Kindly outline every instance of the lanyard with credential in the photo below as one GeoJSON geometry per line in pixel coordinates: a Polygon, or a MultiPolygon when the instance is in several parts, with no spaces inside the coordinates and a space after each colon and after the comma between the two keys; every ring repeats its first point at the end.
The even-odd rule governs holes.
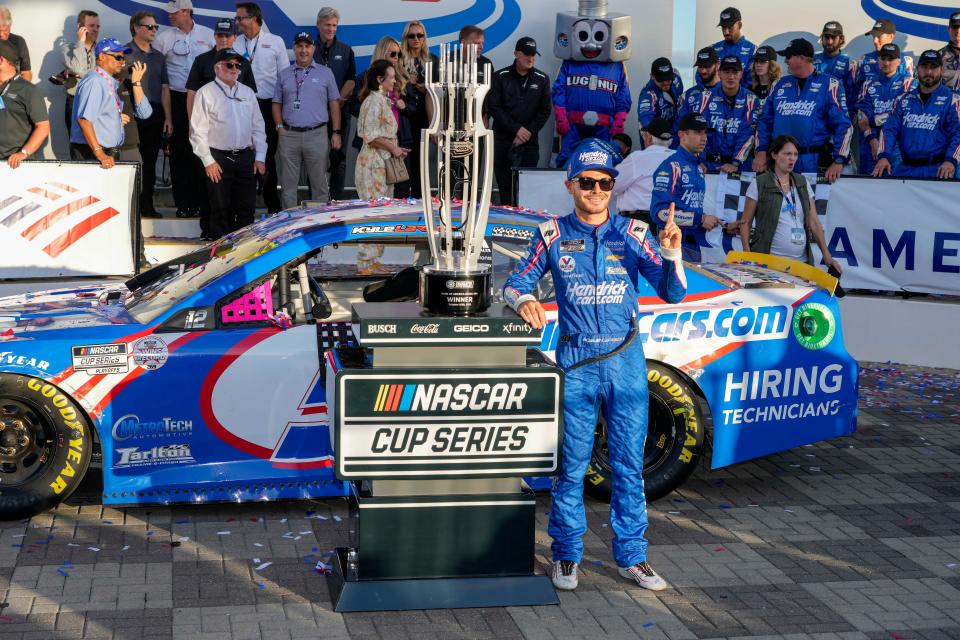
{"type": "Polygon", "coordinates": [[[250,61],[251,67],[259,45],[259,40],[260,34],[258,34],[254,40],[253,52],[250,51],[249,46],[250,41],[245,39],[245,43],[244,43],[246,58],[250,61]]]}
{"type": "Polygon", "coordinates": [[[102,71],[98,66],[95,70],[97,74],[101,76],[111,87],[114,99],[115,99],[118,111],[122,116],[122,103],[117,92],[116,81],[108,75],[102,71]]]}
{"type": "Polygon", "coordinates": [[[301,69],[298,65],[294,70],[296,89],[296,95],[295,102],[299,107],[300,101],[300,95],[301,89],[310,71],[310,67],[305,68],[301,78],[298,73],[301,69]]]}
{"type": "Polygon", "coordinates": [[[4,85],[2,90],[0,90],[0,99],[4,96],[12,83],[20,77],[19,73],[13,77],[4,85]]]}

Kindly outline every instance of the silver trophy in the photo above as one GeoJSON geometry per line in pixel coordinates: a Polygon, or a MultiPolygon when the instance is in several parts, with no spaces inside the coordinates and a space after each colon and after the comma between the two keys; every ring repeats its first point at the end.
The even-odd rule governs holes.
{"type": "Polygon", "coordinates": [[[478,54],[476,45],[458,46],[445,44],[440,47],[438,82],[433,82],[432,62],[428,62],[425,71],[427,91],[435,107],[431,123],[422,133],[421,174],[424,216],[433,263],[421,271],[421,301],[426,311],[433,314],[461,316],[485,311],[490,306],[491,286],[491,270],[480,262],[489,212],[493,171],[493,133],[483,123],[482,104],[490,88],[491,68],[487,64],[481,81],[477,62],[478,54]],[[436,139],[437,155],[437,172],[432,176],[429,169],[430,145],[436,139]],[[436,187],[437,201],[430,197],[436,187]]]}

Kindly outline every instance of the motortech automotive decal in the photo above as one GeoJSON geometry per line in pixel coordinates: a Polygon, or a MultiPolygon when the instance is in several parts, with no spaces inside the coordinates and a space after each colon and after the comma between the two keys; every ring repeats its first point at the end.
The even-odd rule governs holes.
{"type": "MultiPolygon", "coordinates": [[[[387,22],[352,23],[348,12],[341,7],[342,17],[337,33],[337,39],[350,44],[355,50],[358,73],[367,67],[375,44],[385,34],[399,39],[407,21],[417,19],[422,21],[431,40],[431,50],[437,54],[439,42],[455,42],[462,25],[475,24],[485,29],[485,51],[489,51],[508,41],[520,24],[521,12],[519,0],[473,0],[463,9],[464,2],[453,3],[448,0],[428,3],[419,2],[397,3],[403,8],[402,20],[387,22]],[[442,15],[427,16],[438,11],[427,11],[430,5],[445,6],[456,3],[460,7],[442,15]]],[[[291,42],[295,34],[302,31],[316,34],[315,18],[317,5],[298,11],[297,19],[293,18],[273,0],[262,0],[257,3],[262,9],[265,24],[270,32],[280,36],[284,42],[291,42]]],[[[218,18],[235,16],[236,0],[194,0],[195,21],[213,29],[218,18]]],[[[162,11],[158,3],[126,0],[100,0],[103,4],[129,17],[139,11],[162,11]]],[[[286,6],[308,3],[281,3],[286,6]]]]}

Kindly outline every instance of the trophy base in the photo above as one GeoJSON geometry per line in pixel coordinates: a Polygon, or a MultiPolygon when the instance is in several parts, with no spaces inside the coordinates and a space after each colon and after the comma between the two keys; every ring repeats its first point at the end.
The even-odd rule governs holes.
{"type": "Polygon", "coordinates": [[[424,267],[421,272],[420,286],[421,302],[425,311],[433,315],[454,316],[468,316],[484,312],[491,306],[491,273],[487,271],[465,272],[447,271],[424,267]]]}

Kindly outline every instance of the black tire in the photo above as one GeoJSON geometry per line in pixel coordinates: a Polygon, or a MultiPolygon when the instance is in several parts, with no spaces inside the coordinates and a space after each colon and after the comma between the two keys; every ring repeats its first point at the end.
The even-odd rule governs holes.
{"type": "Polygon", "coordinates": [[[0,373],[0,520],[15,520],[27,518],[54,507],[68,497],[80,483],[89,465],[93,448],[94,436],[91,425],[78,405],[65,393],[54,385],[32,377],[0,373]]]}
{"type": "MultiPolygon", "coordinates": [[[[698,397],[688,383],[676,372],[663,364],[647,361],[649,394],[648,432],[644,453],[644,488],[647,501],[652,502],[668,494],[682,485],[695,470],[704,451],[705,435],[705,421],[698,397]]],[[[585,487],[588,493],[598,499],[609,502],[613,487],[613,477],[607,446],[606,426],[601,416],[596,428],[593,454],[585,478],[585,487]]]]}

